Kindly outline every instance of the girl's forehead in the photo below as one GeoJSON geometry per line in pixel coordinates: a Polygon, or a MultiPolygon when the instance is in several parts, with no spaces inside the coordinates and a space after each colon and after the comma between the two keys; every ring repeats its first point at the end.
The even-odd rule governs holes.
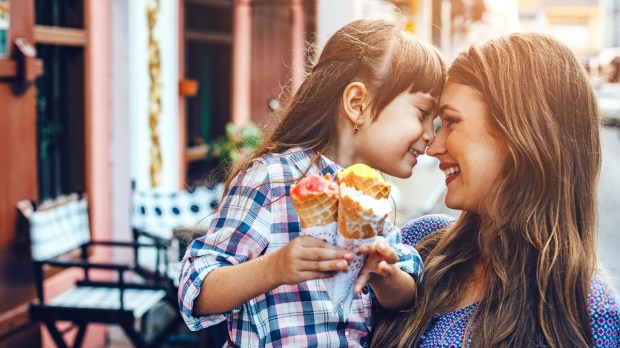
{"type": "Polygon", "coordinates": [[[439,100],[439,96],[435,96],[430,93],[418,92],[412,92],[414,93],[410,93],[412,99],[416,102],[421,102],[426,104],[434,108],[436,108],[438,104],[439,100]]]}

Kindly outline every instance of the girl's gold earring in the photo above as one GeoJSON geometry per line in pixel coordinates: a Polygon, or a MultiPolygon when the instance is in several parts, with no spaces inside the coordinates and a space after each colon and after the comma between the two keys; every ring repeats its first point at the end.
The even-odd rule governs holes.
{"type": "Polygon", "coordinates": [[[357,118],[355,124],[354,123],[353,133],[356,134],[358,133],[359,129],[358,123],[361,116],[362,116],[363,110],[363,106],[360,106],[360,113],[357,118]]]}

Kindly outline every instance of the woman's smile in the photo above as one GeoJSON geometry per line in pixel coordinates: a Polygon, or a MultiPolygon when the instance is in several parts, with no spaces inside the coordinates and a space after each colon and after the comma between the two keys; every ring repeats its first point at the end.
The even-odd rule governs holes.
{"type": "Polygon", "coordinates": [[[445,181],[446,185],[447,185],[455,179],[460,173],[460,168],[458,164],[454,163],[441,163],[439,167],[444,173],[446,177],[445,181]]]}

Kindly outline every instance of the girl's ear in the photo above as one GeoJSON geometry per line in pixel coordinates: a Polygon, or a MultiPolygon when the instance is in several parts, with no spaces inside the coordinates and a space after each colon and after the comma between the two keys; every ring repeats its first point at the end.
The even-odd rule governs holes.
{"type": "Polygon", "coordinates": [[[361,126],[365,120],[361,116],[367,107],[368,97],[368,92],[364,83],[360,82],[352,82],[345,87],[342,98],[344,112],[354,126],[361,126]]]}

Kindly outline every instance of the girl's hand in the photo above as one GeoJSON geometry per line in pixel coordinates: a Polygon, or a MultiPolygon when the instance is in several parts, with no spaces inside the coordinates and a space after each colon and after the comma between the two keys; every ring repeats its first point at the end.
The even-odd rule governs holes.
{"type": "Polygon", "coordinates": [[[377,237],[375,243],[371,244],[367,244],[360,246],[360,253],[368,255],[368,256],[355,284],[353,292],[358,293],[370,282],[371,286],[373,282],[385,280],[398,270],[395,265],[399,258],[398,254],[387,243],[383,237],[377,237]]]}
{"type": "Polygon", "coordinates": [[[307,236],[300,236],[295,238],[283,247],[271,254],[271,259],[272,273],[277,284],[285,284],[292,285],[308,280],[328,278],[334,276],[337,271],[346,270],[349,262],[353,260],[353,256],[352,252],[340,249],[322,240],[307,236]]]}

